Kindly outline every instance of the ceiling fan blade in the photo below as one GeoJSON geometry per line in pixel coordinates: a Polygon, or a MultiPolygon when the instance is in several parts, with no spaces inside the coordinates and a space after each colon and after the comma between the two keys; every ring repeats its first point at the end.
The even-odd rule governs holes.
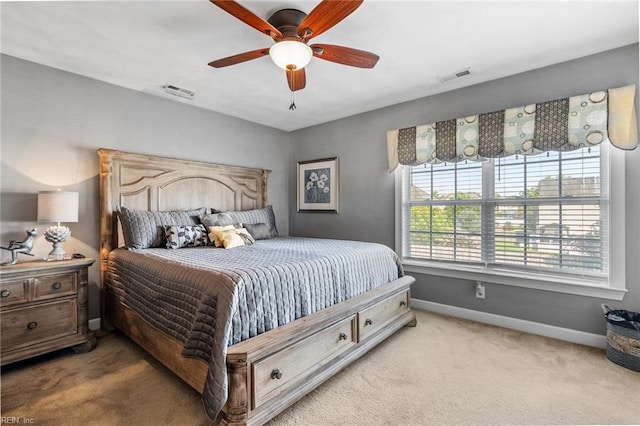
{"type": "Polygon", "coordinates": [[[269,23],[233,0],[209,0],[214,4],[248,25],[269,36],[273,39],[283,37],[279,30],[274,27],[269,23]]]}
{"type": "Polygon", "coordinates": [[[349,15],[359,7],[363,0],[323,0],[308,14],[298,27],[298,35],[307,40],[317,36],[330,29],[349,15]]]}
{"type": "Polygon", "coordinates": [[[208,65],[216,68],[220,68],[232,65],[259,58],[265,56],[269,56],[269,48],[264,48],[242,53],[224,58],[210,62],[208,65]]]}
{"type": "Polygon", "coordinates": [[[288,84],[291,91],[295,91],[300,90],[305,88],[306,84],[306,75],[305,70],[306,69],[302,68],[298,70],[285,70],[288,84]]]}
{"type": "Polygon", "coordinates": [[[340,64],[362,68],[373,68],[379,59],[379,56],[370,52],[341,46],[324,44],[315,44],[310,46],[315,57],[340,64]]]}

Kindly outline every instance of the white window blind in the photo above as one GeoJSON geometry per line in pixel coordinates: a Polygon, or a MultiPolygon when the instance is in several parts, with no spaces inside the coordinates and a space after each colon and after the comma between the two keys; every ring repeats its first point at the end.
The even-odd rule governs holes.
{"type": "Polygon", "coordinates": [[[402,184],[401,237],[403,259],[435,261],[456,264],[478,265],[487,268],[534,272],[538,271],[598,278],[609,276],[609,198],[607,180],[608,166],[606,150],[597,147],[565,152],[550,152],[537,155],[515,156],[478,162],[443,163],[404,167],[402,184]]]}

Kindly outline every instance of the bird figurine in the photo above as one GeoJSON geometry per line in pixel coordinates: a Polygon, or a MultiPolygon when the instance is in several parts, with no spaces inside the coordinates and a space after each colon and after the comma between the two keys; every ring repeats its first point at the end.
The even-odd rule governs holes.
{"type": "Polygon", "coordinates": [[[9,262],[2,263],[2,266],[11,265],[17,263],[17,258],[18,254],[24,254],[32,256],[31,252],[33,248],[35,236],[37,235],[37,228],[33,228],[26,230],[27,236],[24,241],[18,241],[14,240],[10,241],[8,247],[0,247],[0,249],[11,251],[11,261],[9,262]]]}

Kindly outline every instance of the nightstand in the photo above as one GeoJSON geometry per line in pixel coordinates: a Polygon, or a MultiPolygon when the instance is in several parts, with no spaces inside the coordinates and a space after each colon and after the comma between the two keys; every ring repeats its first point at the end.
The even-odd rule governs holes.
{"type": "Polygon", "coordinates": [[[6,364],[52,351],[72,346],[76,353],[91,351],[96,345],[96,338],[88,331],[88,267],[94,263],[93,259],[83,258],[60,261],[29,261],[0,267],[0,365],[6,364]]]}

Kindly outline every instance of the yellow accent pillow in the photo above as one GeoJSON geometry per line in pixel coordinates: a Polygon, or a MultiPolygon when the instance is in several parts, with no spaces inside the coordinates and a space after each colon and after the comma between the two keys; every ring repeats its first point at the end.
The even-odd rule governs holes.
{"type": "Polygon", "coordinates": [[[223,247],[222,239],[224,238],[224,232],[229,231],[235,229],[235,225],[227,225],[225,226],[211,226],[208,228],[209,232],[209,239],[213,242],[215,247],[223,247]]]}
{"type": "Polygon", "coordinates": [[[213,240],[216,247],[223,247],[226,249],[253,244],[255,241],[249,232],[244,228],[236,228],[232,225],[228,226],[220,227],[209,227],[209,237],[213,240]],[[223,228],[225,229],[218,229],[223,228]]]}

